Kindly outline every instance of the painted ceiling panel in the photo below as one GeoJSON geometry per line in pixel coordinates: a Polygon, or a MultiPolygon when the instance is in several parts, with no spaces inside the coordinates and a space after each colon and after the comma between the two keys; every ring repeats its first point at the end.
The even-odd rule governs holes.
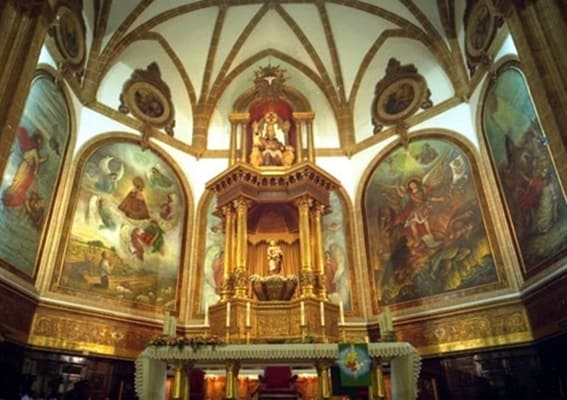
{"type": "Polygon", "coordinates": [[[154,31],[159,32],[171,45],[180,59],[194,87],[196,93],[198,98],[202,85],[203,73],[205,67],[208,54],[208,49],[211,42],[212,33],[218,12],[218,8],[209,8],[182,15],[156,27],[154,31]]]}
{"type": "Polygon", "coordinates": [[[215,55],[215,61],[213,66],[211,75],[213,80],[216,79],[222,65],[232,49],[236,41],[246,26],[260,7],[260,5],[246,5],[244,6],[233,6],[228,9],[220,38],[218,48],[215,55]]]}

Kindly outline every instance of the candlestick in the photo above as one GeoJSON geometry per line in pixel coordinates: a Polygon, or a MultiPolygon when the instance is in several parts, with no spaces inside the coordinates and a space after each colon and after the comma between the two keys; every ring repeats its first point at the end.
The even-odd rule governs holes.
{"type": "Polygon", "coordinates": [[[325,315],[324,304],[321,300],[320,305],[320,318],[321,326],[325,326],[325,315]]]}
{"type": "Polygon", "coordinates": [[[169,311],[166,311],[164,315],[164,318],[162,332],[164,335],[168,335],[169,333],[169,321],[170,315],[169,311]]]}
{"type": "Polygon", "coordinates": [[[246,327],[250,327],[251,326],[250,315],[251,307],[250,302],[247,302],[246,305],[246,319],[245,323],[246,327]]]}
{"type": "Polygon", "coordinates": [[[175,336],[176,334],[176,326],[177,322],[175,317],[171,316],[169,318],[169,336],[175,336]]]}
{"type": "Polygon", "coordinates": [[[230,319],[231,303],[228,301],[226,305],[226,328],[230,328],[230,319]]]}
{"type": "Polygon", "coordinates": [[[300,325],[304,326],[305,324],[305,306],[304,301],[301,301],[300,304],[300,325]]]}
{"type": "Polygon", "coordinates": [[[384,317],[383,313],[380,313],[378,316],[379,328],[382,336],[383,335],[384,335],[385,330],[386,330],[384,322],[384,317]]]}
{"type": "Polygon", "coordinates": [[[386,331],[393,331],[393,325],[391,311],[390,306],[386,307],[384,313],[385,318],[385,322],[386,328],[385,326],[386,331]]]}
{"type": "Polygon", "coordinates": [[[209,326],[209,315],[208,302],[206,302],[205,305],[204,325],[207,326],[209,326]]]}
{"type": "Polygon", "coordinates": [[[344,311],[343,301],[341,300],[339,303],[340,318],[340,322],[343,326],[345,324],[344,311]]]}

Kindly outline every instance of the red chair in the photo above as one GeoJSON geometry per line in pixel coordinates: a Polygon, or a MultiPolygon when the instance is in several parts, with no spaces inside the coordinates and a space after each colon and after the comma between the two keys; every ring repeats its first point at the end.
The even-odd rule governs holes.
{"type": "Polygon", "coordinates": [[[264,369],[264,374],[259,376],[259,385],[252,397],[258,400],[284,400],[299,399],[303,397],[297,386],[297,375],[292,375],[292,368],[289,366],[266,366],[264,369]]]}
{"type": "Polygon", "coordinates": [[[191,400],[205,400],[206,393],[205,380],[205,372],[200,369],[191,369],[189,376],[189,392],[191,400]]]}

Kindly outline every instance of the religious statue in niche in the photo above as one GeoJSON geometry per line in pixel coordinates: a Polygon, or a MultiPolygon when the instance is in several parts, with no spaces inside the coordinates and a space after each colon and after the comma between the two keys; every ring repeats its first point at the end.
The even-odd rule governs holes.
{"type": "Polygon", "coordinates": [[[282,250],[275,240],[271,240],[267,249],[268,267],[270,274],[280,274],[282,270],[283,260],[284,255],[282,250]]]}
{"type": "Polygon", "coordinates": [[[290,166],[293,162],[295,158],[295,151],[292,145],[286,145],[285,137],[288,137],[291,124],[289,120],[284,120],[277,115],[274,111],[267,111],[263,117],[259,120],[252,122],[252,132],[253,136],[252,143],[252,148],[250,154],[250,162],[254,167],[267,166],[290,166]]]}

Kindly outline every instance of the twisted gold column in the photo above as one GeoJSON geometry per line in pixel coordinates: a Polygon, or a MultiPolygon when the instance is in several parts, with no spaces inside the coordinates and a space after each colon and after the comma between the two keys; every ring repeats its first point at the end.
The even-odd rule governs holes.
{"type": "Polygon", "coordinates": [[[306,196],[296,200],[295,204],[299,211],[299,222],[301,270],[300,273],[301,297],[314,297],[314,280],[312,267],[311,244],[311,236],[309,210],[312,203],[312,199],[306,196]]]}
{"type": "Polygon", "coordinates": [[[235,216],[234,211],[231,205],[222,206],[222,212],[224,216],[225,240],[224,254],[223,273],[223,279],[221,295],[221,301],[224,302],[228,300],[231,296],[233,291],[232,277],[234,261],[234,241],[235,243],[234,224],[235,216]]]}
{"type": "Polygon", "coordinates": [[[317,203],[312,210],[312,215],[314,235],[313,250],[315,260],[314,265],[314,270],[316,277],[316,293],[320,299],[327,300],[326,276],[323,246],[322,221],[321,220],[325,205],[317,203]]]}
{"type": "Polygon", "coordinates": [[[247,298],[247,252],[248,248],[247,235],[247,212],[250,202],[245,199],[241,198],[233,201],[236,211],[236,251],[235,286],[235,298],[247,298]]]}

